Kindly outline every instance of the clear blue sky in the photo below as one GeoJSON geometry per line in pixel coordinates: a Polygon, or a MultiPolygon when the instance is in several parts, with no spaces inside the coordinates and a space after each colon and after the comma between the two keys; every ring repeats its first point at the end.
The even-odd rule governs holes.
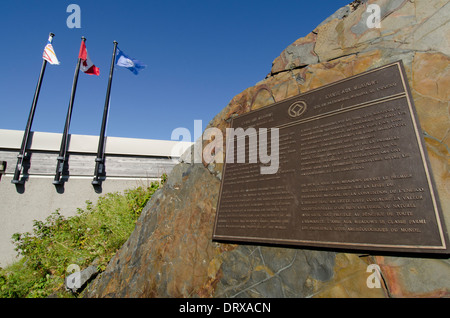
{"type": "Polygon", "coordinates": [[[272,61],[289,45],[297,39],[306,35],[326,18],[351,1],[227,0],[120,1],[116,0],[86,1],[82,0],[56,1],[3,1],[0,16],[0,31],[3,44],[0,55],[0,129],[24,130],[42,63],[42,53],[50,32],[55,33],[53,46],[61,65],[47,65],[32,130],[37,131],[62,133],[82,35],[87,38],[86,45],[91,59],[100,69],[100,77],[80,73],[70,129],[71,134],[99,135],[114,39],[125,53],[145,63],[148,67],[136,76],[127,69],[116,67],[112,87],[107,136],[155,139],[170,139],[172,131],[178,127],[186,127],[193,133],[194,120],[203,120],[203,128],[234,96],[263,79],[270,71],[272,61]],[[65,10],[73,2],[81,7],[81,28],[68,29],[66,22],[69,15],[65,10]]]}

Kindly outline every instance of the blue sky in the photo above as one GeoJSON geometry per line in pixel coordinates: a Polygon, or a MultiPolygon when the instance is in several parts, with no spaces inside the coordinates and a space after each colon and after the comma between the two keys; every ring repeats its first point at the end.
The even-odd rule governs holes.
{"type": "Polygon", "coordinates": [[[113,0],[87,1],[75,0],[67,1],[4,1],[0,15],[0,30],[2,41],[0,72],[0,129],[24,130],[42,63],[42,53],[50,32],[55,33],[53,46],[61,65],[47,65],[33,124],[32,131],[54,132],[62,133],[66,116],[78,53],[82,35],[87,38],[86,45],[91,59],[100,69],[100,76],[91,76],[80,72],[70,128],[70,134],[99,135],[114,40],[118,41],[121,50],[146,64],[147,68],[136,76],[127,69],[116,67],[113,78],[107,136],[170,140],[173,129],[184,126],[193,133],[195,120],[203,120],[203,128],[234,96],[263,79],[270,71],[272,61],[289,45],[297,39],[306,35],[325,19],[350,1],[234,0],[220,0],[123,1],[113,0]],[[66,10],[70,3],[79,5],[81,12],[81,28],[68,28],[66,22],[70,14],[66,10]]]}

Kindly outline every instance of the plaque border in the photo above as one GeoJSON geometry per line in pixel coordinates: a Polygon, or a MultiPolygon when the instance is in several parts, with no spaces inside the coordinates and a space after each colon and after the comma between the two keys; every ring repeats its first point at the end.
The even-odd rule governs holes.
{"type": "MultiPolygon", "coordinates": [[[[341,83],[387,68],[396,66],[400,76],[402,84],[402,92],[380,98],[349,106],[342,110],[336,110],[303,119],[294,120],[288,123],[272,127],[281,129],[297,125],[302,123],[319,119],[335,115],[341,112],[351,111],[394,99],[406,98],[407,103],[409,110],[409,116],[412,122],[417,143],[420,151],[420,155],[433,205],[434,215],[439,233],[441,245],[407,245],[364,243],[329,241],[322,241],[299,239],[286,239],[249,236],[217,235],[216,231],[219,214],[219,207],[221,199],[223,187],[223,182],[226,172],[226,162],[224,162],[214,224],[212,239],[216,241],[241,242],[261,243],[288,245],[293,245],[299,247],[324,247],[329,248],[334,246],[338,249],[368,250],[396,252],[431,253],[450,254],[448,234],[444,219],[437,189],[435,183],[433,173],[430,173],[431,167],[427,153],[425,149],[425,142],[416,111],[402,60],[398,61],[357,74],[316,88],[261,108],[239,115],[239,117],[255,114],[257,112],[270,108],[275,107],[282,103],[297,99],[302,96],[341,83]]],[[[233,127],[235,117],[231,119],[230,127],[233,127]]]]}

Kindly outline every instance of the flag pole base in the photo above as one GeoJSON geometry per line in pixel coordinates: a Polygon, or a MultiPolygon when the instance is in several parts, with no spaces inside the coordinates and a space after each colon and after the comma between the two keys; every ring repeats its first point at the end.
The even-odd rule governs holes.
{"type": "Polygon", "coordinates": [[[102,184],[102,180],[96,179],[95,179],[90,183],[94,186],[98,186],[102,184]]]}

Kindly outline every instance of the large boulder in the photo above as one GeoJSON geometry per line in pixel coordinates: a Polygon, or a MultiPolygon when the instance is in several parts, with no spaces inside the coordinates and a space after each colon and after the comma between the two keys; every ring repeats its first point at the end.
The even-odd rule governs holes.
{"type": "MultiPolygon", "coordinates": [[[[85,297],[410,297],[448,297],[450,293],[450,261],[446,258],[396,255],[345,253],[338,251],[218,243],[211,240],[223,164],[192,163],[186,154],[185,160],[174,168],[164,186],[156,192],[144,210],[132,235],[112,259],[104,272],[85,291],[85,297]],[[376,264],[381,270],[381,289],[374,285],[370,264],[376,264]]],[[[404,64],[424,136],[447,227],[450,228],[450,115],[449,111],[450,77],[450,2],[446,0],[381,0],[377,1],[356,1],[340,9],[309,34],[290,45],[273,62],[271,71],[264,80],[238,94],[208,125],[225,131],[233,117],[324,85],[400,59],[404,64]],[[366,22],[370,15],[366,8],[373,3],[379,4],[381,11],[381,28],[370,28],[366,22]]]]}

